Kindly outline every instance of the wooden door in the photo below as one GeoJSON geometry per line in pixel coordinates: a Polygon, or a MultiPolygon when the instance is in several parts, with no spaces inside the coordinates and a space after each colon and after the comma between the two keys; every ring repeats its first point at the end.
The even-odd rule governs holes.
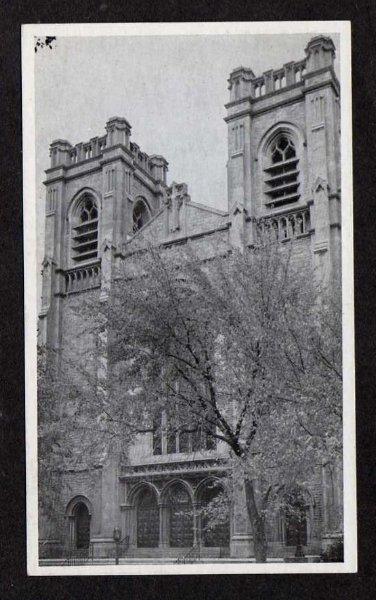
{"type": "Polygon", "coordinates": [[[192,505],[187,491],[181,487],[176,487],[170,492],[169,507],[170,524],[169,531],[170,529],[169,541],[171,547],[189,547],[193,546],[193,514],[192,505]]]}
{"type": "Polygon", "coordinates": [[[159,541],[159,511],[155,495],[150,489],[141,492],[141,495],[137,509],[137,546],[148,548],[158,547],[159,541]]]}
{"type": "Polygon", "coordinates": [[[90,517],[88,509],[84,503],[79,503],[75,509],[76,531],[76,549],[85,549],[89,548],[90,540],[90,517]]]}

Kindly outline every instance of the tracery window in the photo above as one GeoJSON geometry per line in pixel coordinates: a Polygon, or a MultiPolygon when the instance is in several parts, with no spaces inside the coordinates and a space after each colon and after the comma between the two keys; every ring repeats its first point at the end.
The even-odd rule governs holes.
{"type": "Polygon", "coordinates": [[[269,147],[267,155],[267,165],[264,169],[266,187],[265,192],[267,197],[266,204],[272,208],[295,202],[299,199],[300,195],[299,190],[299,158],[298,158],[295,144],[291,137],[284,133],[276,137],[269,147]]]}
{"type": "MultiPolygon", "coordinates": [[[[152,446],[154,455],[182,453],[188,453],[206,450],[211,450],[216,448],[216,438],[211,435],[209,426],[205,423],[205,428],[197,424],[192,424],[190,421],[177,423],[176,419],[169,419],[165,412],[155,416],[153,423],[153,435],[152,446]]],[[[213,434],[215,428],[212,426],[213,434]]]]}
{"type": "Polygon", "coordinates": [[[98,254],[98,209],[95,200],[91,195],[86,194],[80,203],[77,212],[77,224],[73,226],[72,241],[73,260],[77,262],[81,262],[94,259],[98,254]]]}
{"type": "Polygon", "coordinates": [[[148,222],[150,218],[150,214],[145,202],[142,200],[138,200],[135,205],[133,211],[133,232],[135,233],[139,230],[148,222]]]}

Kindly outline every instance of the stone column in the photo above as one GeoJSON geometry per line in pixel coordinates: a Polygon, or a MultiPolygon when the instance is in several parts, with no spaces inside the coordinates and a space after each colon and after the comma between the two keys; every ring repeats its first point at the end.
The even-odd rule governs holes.
{"type": "Polygon", "coordinates": [[[201,520],[200,507],[200,503],[194,501],[193,506],[193,543],[194,545],[199,544],[200,546],[202,541],[201,538],[201,520]]]}
{"type": "Polygon", "coordinates": [[[169,545],[168,540],[168,506],[164,503],[160,503],[159,506],[159,548],[165,548],[169,545]]]}
{"type": "Polygon", "coordinates": [[[245,213],[244,217],[247,222],[247,226],[244,222],[244,230],[248,232],[245,236],[244,243],[254,244],[255,240],[254,222],[256,211],[255,203],[252,197],[251,149],[251,116],[247,116],[243,118],[244,130],[243,161],[244,195],[244,203],[245,213]]]}
{"type": "Polygon", "coordinates": [[[270,70],[263,73],[264,77],[265,85],[265,92],[266,94],[270,93],[274,91],[274,79],[273,70],[270,70]]]}
{"type": "Polygon", "coordinates": [[[286,86],[294,85],[295,81],[294,62],[284,63],[284,67],[286,82],[286,86]]]}
{"type": "Polygon", "coordinates": [[[67,533],[65,542],[65,546],[67,549],[75,547],[75,518],[72,514],[67,517],[67,533]]]}

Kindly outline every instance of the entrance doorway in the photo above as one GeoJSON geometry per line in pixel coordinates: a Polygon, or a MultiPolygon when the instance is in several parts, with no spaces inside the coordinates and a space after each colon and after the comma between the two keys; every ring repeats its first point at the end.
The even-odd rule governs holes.
{"type": "Polygon", "coordinates": [[[149,487],[141,490],[139,498],[139,502],[137,508],[137,546],[141,548],[149,548],[158,547],[159,541],[159,511],[155,494],[149,487]]]}
{"type": "Polygon", "coordinates": [[[90,544],[90,515],[87,506],[83,502],[79,502],[75,507],[73,512],[75,520],[75,544],[77,549],[88,549],[90,544]]]}
{"type": "Polygon", "coordinates": [[[300,502],[296,502],[291,509],[286,515],[285,527],[286,537],[286,545],[288,546],[307,545],[307,507],[300,502]]]}
{"type": "Polygon", "coordinates": [[[184,487],[180,485],[174,485],[170,491],[168,504],[169,510],[169,543],[171,547],[191,547],[193,544],[193,507],[188,493],[184,487]]]}
{"type": "Polygon", "coordinates": [[[202,514],[201,521],[201,536],[202,542],[205,547],[225,547],[230,545],[230,525],[229,510],[224,511],[222,507],[221,514],[221,520],[215,523],[211,523],[209,514],[211,502],[212,510],[216,508],[215,501],[221,492],[220,488],[212,486],[214,487],[206,487],[203,491],[201,497],[202,514]]]}

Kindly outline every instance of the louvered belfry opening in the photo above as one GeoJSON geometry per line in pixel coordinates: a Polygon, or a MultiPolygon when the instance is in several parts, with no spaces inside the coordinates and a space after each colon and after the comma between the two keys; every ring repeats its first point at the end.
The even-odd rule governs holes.
{"type": "Polygon", "coordinates": [[[73,253],[72,259],[76,262],[82,262],[97,258],[98,252],[98,210],[94,199],[88,195],[81,202],[78,213],[78,224],[73,227],[73,243],[72,247],[73,253]]]}
{"type": "Polygon", "coordinates": [[[299,163],[294,142],[286,135],[280,135],[272,144],[269,151],[269,164],[264,170],[266,174],[265,182],[267,186],[265,192],[268,198],[266,204],[272,208],[295,202],[299,199],[300,195],[299,190],[299,163]]]}

